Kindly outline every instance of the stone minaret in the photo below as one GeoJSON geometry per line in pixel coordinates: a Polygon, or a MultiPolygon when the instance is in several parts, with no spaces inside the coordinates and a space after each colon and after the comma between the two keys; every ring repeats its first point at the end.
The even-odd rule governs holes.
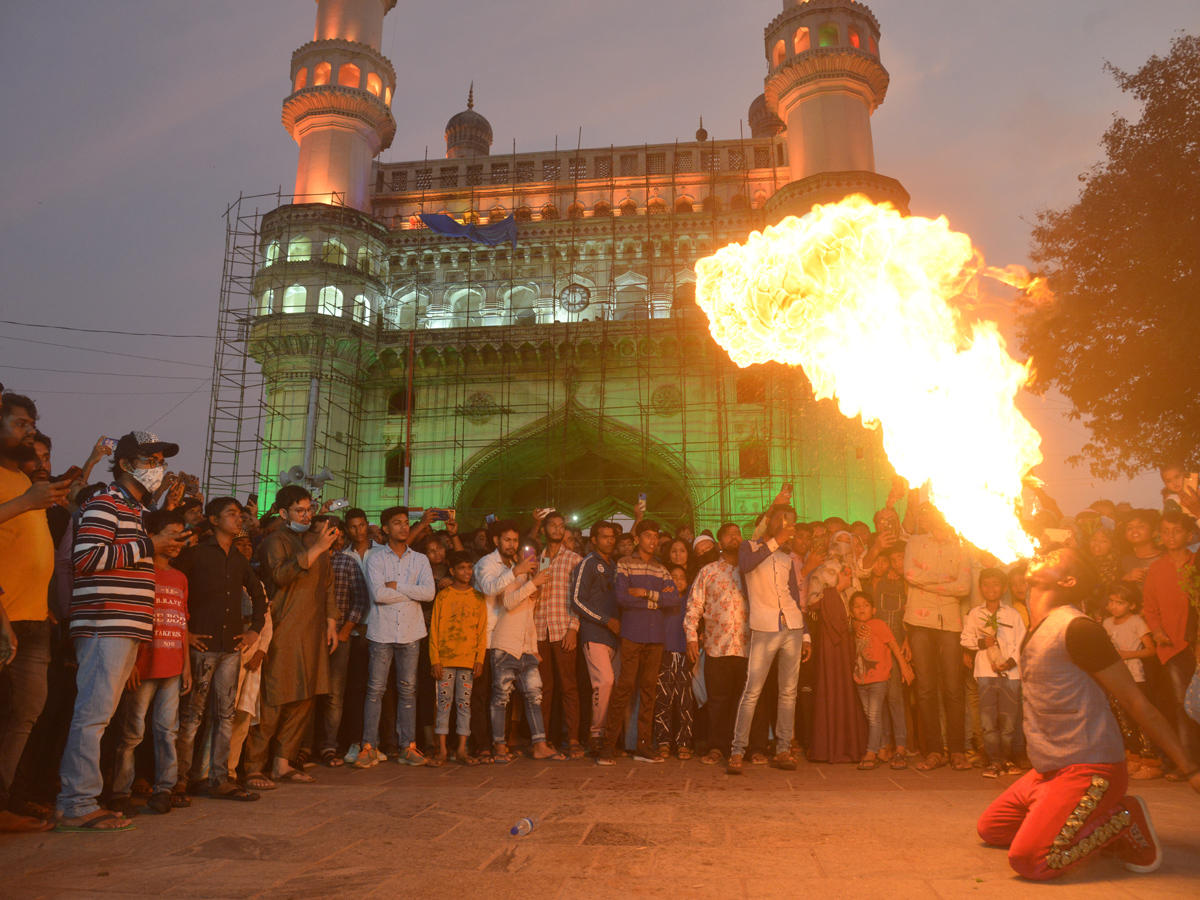
{"type": "Polygon", "coordinates": [[[784,11],[764,30],[768,70],[760,117],[778,116],[785,129],[791,182],[772,197],[767,209],[780,216],[807,212],[813,202],[832,202],[850,193],[861,192],[877,201],[888,200],[907,212],[908,194],[896,180],[876,174],[870,115],[884,100],[890,78],[879,57],[880,25],[871,10],[855,0],[783,0],[784,11]]]}
{"type": "Polygon", "coordinates": [[[370,213],[368,191],[373,157],[391,145],[397,127],[390,110],[396,79],[391,62],[380,53],[384,17],[396,4],[396,0],[318,0],[314,39],[294,52],[291,64],[292,92],[283,103],[282,122],[300,147],[295,186],[296,203],[317,202],[348,206],[370,213]]]}

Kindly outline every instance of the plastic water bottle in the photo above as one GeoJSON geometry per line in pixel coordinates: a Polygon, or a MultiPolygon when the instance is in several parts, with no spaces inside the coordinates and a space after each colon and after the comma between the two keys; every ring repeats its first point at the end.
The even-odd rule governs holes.
{"type": "Polygon", "coordinates": [[[531,818],[527,817],[519,820],[510,830],[510,834],[517,837],[527,835],[535,829],[536,825],[536,821],[531,818]]]}

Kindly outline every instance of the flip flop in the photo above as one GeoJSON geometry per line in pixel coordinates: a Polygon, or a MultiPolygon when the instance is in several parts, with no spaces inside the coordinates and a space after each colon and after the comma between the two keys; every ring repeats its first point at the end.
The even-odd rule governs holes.
{"type": "Polygon", "coordinates": [[[894,770],[904,770],[908,768],[908,764],[907,759],[899,755],[895,755],[890,762],[890,768],[894,770]]]}
{"type": "Polygon", "coordinates": [[[286,782],[302,784],[311,784],[316,782],[316,778],[297,769],[291,769],[279,776],[273,779],[277,782],[286,782]]]}
{"type": "Polygon", "coordinates": [[[879,760],[877,759],[864,759],[859,762],[857,766],[857,769],[866,771],[873,770],[877,768],[879,764],[879,760]]]}
{"type": "Polygon", "coordinates": [[[54,829],[56,833],[95,833],[124,832],[136,829],[136,825],[131,821],[116,813],[106,813],[88,820],[80,825],[67,825],[60,822],[54,829]],[[117,820],[124,822],[122,826],[111,828],[102,828],[98,827],[100,823],[117,820]]]}
{"type": "Polygon", "coordinates": [[[510,764],[515,758],[514,754],[511,751],[506,753],[494,753],[492,759],[493,763],[498,764],[510,764]]]}
{"type": "Polygon", "coordinates": [[[480,753],[476,758],[478,763],[486,765],[494,764],[495,760],[493,754],[489,751],[484,753],[480,753]]]}
{"type": "Polygon", "coordinates": [[[934,752],[928,755],[922,762],[918,763],[915,767],[918,771],[925,772],[929,772],[947,765],[947,760],[939,753],[934,752]]]}
{"type": "Polygon", "coordinates": [[[481,761],[480,759],[469,754],[462,754],[460,755],[456,755],[456,761],[463,765],[472,766],[480,765],[481,761]]]}
{"type": "Polygon", "coordinates": [[[211,799],[229,800],[245,802],[250,802],[260,800],[260,794],[254,792],[248,791],[243,787],[239,785],[233,785],[231,789],[223,791],[213,791],[211,794],[211,799]]]}
{"type": "Polygon", "coordinates": [[[561,752],[555,752],[552,756],[538,757],[536,756],[530,757],[536,761],[564,761],[568,759],[566,755],[560,751],[561,752]]]}
{"type": "Polygon", "coordinates": [[[245,777],[242,782],[243,786],[258,791],[267,791],[277,789],[277,784],[271,779],[262,774],[253,774],[245,777]]]}

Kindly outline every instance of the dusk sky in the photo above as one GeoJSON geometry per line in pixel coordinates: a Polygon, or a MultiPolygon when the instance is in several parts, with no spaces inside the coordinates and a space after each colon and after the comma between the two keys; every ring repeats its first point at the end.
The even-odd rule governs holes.
{"type": "MultiPolygon", "coordinates": [[[[0,76],[6,86],[5,127],[0,133],[0,263],[6,284],[2,318],[21,323],[207,336],[215,330],[224,243],[223,211],[242,192],[290,191],[298,152],[279,122],[292,51],[312,38],[316,4],[310,0],[208,0],[198,3],[123,0],[89,3],[45,0],[7,5],[0,15],[0,76]]],[[[887,98],[873,118],[877,170],[904,183],[915,215],[946,215],[953,227],[969,233],[992,263],[1028,262],[1029,223],[1039,210],[1071,204],[1080,187],[1077,176],[1100,158],[1099,139],[1115,113],[1138,113],[1103,69],[1105,61],[1131,71],[1182,33],[1200,33],[1200,3],[1184,0],[965,3],[948,0],[881,0],[871,5],[881,24],[880,58],[892,76],[887,98]]],[[[693,139],[700,115],[714,139],[735,138],[766,72],[762,30],[781,9],[780,0],[689,0],[466,3],[402,0],[385,21],[383,53],[395,64],[397,137],[384,162],[444,155],[444,122],[465,106],[468,83],[474,79],[476,108],[493,123],[496,152],[574,144],[580,126],[584,147],[693,139]]],[[[214,340],[133,337],[0,325],[0,382],[38,400],[43,430],[55,440],[55,470],[81,461],[98,436],[145,428],[183,446],[176,468],[201,473],[214,340]]],[[[1038,472],[1068,513],[1101,496],[1159,506],[1157,474],[1109,485],[1063,463],[1087,439],[1084,425],[1065,420],[1063,400],[1023,397],[1021,404],[1044,439],[1047,461],[1038,472]]]]}

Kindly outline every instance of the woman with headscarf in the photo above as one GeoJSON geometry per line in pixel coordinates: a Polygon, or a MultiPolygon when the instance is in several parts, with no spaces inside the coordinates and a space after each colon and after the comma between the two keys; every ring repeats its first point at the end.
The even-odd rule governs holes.
{"type": "Polygon", "coordinates": [[[808,760],[832,763],[856,762],[864,756],[867,740],[867,725],[862,707],[857,698],[853,678],[856,642],[850,627],[847,601],[856,589],[853,561],[843,561],[838,555],[849,551],[850,542],[839,545],[838,538],[843,532],[830,541],[830,558],[811,575],[809,586],[809,605],[821,623],[815,653],[817,670],[813,730],[808,760]]]}

